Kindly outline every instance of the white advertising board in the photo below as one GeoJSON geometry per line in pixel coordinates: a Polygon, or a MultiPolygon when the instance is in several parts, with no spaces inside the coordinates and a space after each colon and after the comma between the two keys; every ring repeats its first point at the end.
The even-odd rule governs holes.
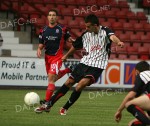
{"type": "MultiPolygon", "coordinates": [[[[48,82],[45,68],[45,64],[44,59],[32,58],[15,58],[1,57],[0,60],[0,85],[20,86],[47,86],[48,82]]],[[[140,62],[138,61],[130,61],[110,60],[106,70],[104,70],[102,74],[99,78],[97,82],[94,84],[90,86],[92,87],[96,87],[123,88],[131,88],[133,85],[135,78],[135,70],[134,68],[137,62],[140,62]]],[[[56,86],[61,86],[66,81],[69,76],[69,75],[66,74],[63,78],[59,79],[56,83],[56,86]]],[[[72,61],[67,61],[70,63],[75,63],[76,60],[70,60],[72,61]]],[[[66,68],[65,67],[65,64],[63,64],[62,69],[66,68]]]]}

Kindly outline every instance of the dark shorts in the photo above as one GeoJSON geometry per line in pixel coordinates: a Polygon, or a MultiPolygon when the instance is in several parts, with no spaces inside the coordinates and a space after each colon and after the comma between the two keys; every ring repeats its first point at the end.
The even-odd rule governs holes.
{"type": "Polygon", "coordinates": [[[86,78],[91,78],[91,84],[96,82],[101,75],[103,70],[103,69],[95,67],[88,66],[84,64],[79,63],[71,74],[70,77],[70,78],[74,79],[77,84],[81,79],[86,78]]]}

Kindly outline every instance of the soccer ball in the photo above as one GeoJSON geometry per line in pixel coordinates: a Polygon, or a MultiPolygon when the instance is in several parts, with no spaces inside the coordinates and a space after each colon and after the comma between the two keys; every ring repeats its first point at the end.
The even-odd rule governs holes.
{"type": "Polygon", "coordinates": [[[24,100],[25,104],[30,106],[34,106],[38,104],[39,104],[40,100],[40,98],[38,94],[34,92],[30,92],[26,94],[24,98],[24,100]]]}

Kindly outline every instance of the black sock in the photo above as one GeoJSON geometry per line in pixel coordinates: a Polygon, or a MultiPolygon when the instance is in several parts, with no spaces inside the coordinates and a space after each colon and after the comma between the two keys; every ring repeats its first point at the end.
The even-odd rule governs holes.
{"type": "Polygon", "coordinates": [[[81,93],[81,91],[78,91],[74,90],[71,95],[69,99],[65,105],[62,107],[65,109],[67,109],[74,104],[74,103],[79,97],[81,93]]]}
{"type": "Polygon", "coordinates": [[[131,126],[146,126],[139,121],[136,121],[134,122],[133,122],[131,126]]]}
{"type": "Polygon", "coordinates": [[[137,106],[133,105],[131,105],[127,107],[128,112],[129,112],[141,122],[143,123],[141,124],[150,125],[150,121],[146,115],[145,114],[143,110],[137,106]]]}
{"type": "Polygon", "coordinates": [[[53,95],[48,103],[48,107],[52,107],[53,105],[56,101],[67,93],[69,89],[69,87],[68,87],[64,84],[59,90],[54,93],[54,95],[53,95]]]}

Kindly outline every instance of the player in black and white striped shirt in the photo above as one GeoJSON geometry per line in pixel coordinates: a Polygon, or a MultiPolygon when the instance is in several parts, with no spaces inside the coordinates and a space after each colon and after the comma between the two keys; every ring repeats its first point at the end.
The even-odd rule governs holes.
{"type": "Polygon", "coordinates": [[[150,66],[146,61],[142,61],[138,63],[135,68],[137,73],[136,78],[134,83],[134,87],[132,89],[126,96],[122,102],[115,115],[115,118],[118,123],[121,120],[122,116],[122,111],[125,109],[123,108],[127,108],[128,112],[130,112],[134,116],[137,118],[133,120],[129,123],[129,126],[145,126],[150,125],[150,120],[147,116],[149,115],[150,117],[150,66]],[[144,112],[144,111],[148,111],[148,115],[146,116],[144,112]],[[142,95],[143,94],[145,95],[142,95]],[[136,97],[138,98],[135,98],[136,97]]]}
{"type": "MultiPolygon", "coordinates": [[[[81,93],[82,89],[86,88],[85,87],[95,83],[102,73],[102,71],[107,68],[106,67],[108,63],[108,59],[110,54],[110,49],[112,41],[113,42],[117,44],[118,46],[123,47],[124,43],[120,41],[108,27],[101,26],[98,19],[96,15],[90,14],[92,15],[88,15],[85,19],[86,31],[78,38],[77,38],[72,47],[68,52],[62,59],[63,60],[67,59],[67,57],[77,49],[79,49],[83,48],[86,50],[87,54],[88,55],[84,55],[79,64],[71,74],[71,75],[65,83],[53,96],[48,104],[48,106],[46,109],[46,111],[61,97],[67,93],[70,87],[71,87],[75,84],[78,83],[66,104],[63,107],[60,111],[60,115],[65,115],[68,109],[79,97],[81,93]]],[[[45,111],[45,108],[41,108],[42,111],[45,111]]]]}

